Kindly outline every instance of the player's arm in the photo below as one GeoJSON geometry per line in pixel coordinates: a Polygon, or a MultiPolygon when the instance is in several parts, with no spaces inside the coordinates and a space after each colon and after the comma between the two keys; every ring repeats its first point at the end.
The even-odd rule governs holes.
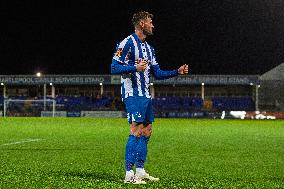
{"type": "Polygon", "coordinates": [[[130,49],[130,45],[127,39],[125,39],[117,46],[116,51],[114,54],[113,59],[112,57],[111,72],[113,74],[125,74],[133,72],[137,69],[135,68],[137,67],[129,65],[125,63],[128,52],[129,54],[130,49]]]}
{"type": "Polygon", "coordinates": [[[155,78],[156,79],[160,80],[161,79],[166,79],[177,76],[177,75],[181,74],[187,74],[188,72],[188,65],[185,64],[181,66],[181,67],[175,70],[167,71],[161,70],[158,63],[156,61],[155,53],[153,49],[151,49],[153,54],[152,66],[153,74],[155,78]]]}
{"type": "Polygon", "coordinates": [[[114,74],[126,74],[136,72],[141,72],[145,70],[146,68],[146,64],[145,62],[141,62],[135,65],[130,65],[125,63],[126,60],[129,52],[130,52],[131,48],[130,45],[129,40],[125,39],[125,40],[121,42],[118,46],[114,55],[112,59],[111,69],[111,73],[114,74]],[[128,41],[125,41],[126,40],[128,41]]]}
{"type": "Polygon", "coordinates": [[[153,72],[152,72],[155,78],[155,79],[159,80],[164,79],[166,79],[177,76],[178,74],[178,70],[173,70],[169,71],[161,70],[158,64],[154,65],[152,67],[153,72]]]}
{"type": "Polygon", "coordinates": [[[116,60],[112,60],[111,69],[111,74],[126,74],[131,73],[136,71],[136,66],[124,65],[122,65],[124,64],[116,60]]]}

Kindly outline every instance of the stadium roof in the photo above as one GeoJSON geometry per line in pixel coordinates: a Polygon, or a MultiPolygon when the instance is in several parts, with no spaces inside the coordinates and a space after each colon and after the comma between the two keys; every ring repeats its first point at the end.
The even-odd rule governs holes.
{"type": "Polygon", "coordinates": [[[284,63],[281,64],[276,67],[272,69],[260,76],[260,80],[284,80],[284,63]]]}

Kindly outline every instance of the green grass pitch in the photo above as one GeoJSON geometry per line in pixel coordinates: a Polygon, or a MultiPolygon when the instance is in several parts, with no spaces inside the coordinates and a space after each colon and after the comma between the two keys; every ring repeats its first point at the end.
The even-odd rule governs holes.
{"type": "Polygon", "coordinates": [[[23,188],[57,188],[170,188],[284,188],[284,121],[278,120],[265,121],[255,120],[210,120],[180,119],[156,119],[153,125],[153,134],[149,143],[148,160],[145,166],[147,171],[154,176],[160,177],[160,181],[142,186],[127,185],[123,183],[124,175],[124,153],[125,145],[129,131],[126,119],[71,118],[0,118],[0,189],[23,188]]]}

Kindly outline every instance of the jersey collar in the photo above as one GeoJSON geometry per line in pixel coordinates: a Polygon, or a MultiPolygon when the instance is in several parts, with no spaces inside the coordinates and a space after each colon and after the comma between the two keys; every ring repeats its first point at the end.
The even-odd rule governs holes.
{"type": "Polygon", "coordinates": [[[132,34],[135,39],[138,43],[146,43],[146,40],[143,42],[140,40],[136,33],[134,33],[132,34]]]}

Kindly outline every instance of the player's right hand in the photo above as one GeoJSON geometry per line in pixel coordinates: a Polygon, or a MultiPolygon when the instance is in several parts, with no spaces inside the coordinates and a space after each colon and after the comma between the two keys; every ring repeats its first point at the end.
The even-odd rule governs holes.
{"type": "Polygon", "coordinates": [[[147,62],[145,60],[141,60],[137,62],[139,63],[136,64],[136,71],[139,72],[144,72],[146,68],[147,62]]]}

